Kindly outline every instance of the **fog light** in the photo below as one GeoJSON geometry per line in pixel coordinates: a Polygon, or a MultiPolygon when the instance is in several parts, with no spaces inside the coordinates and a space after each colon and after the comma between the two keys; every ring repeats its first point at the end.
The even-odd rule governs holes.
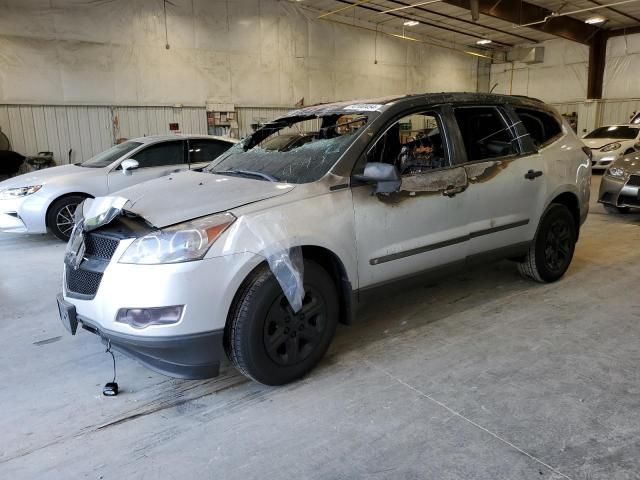
{"type": "Polygon", "coordinates": [[[149,308],[124,308],[119,310],[116,316],[116,322],[127,324],[134,328],[139,329],[145,328],[152,325],[165,325],[177,323],[181,318],[184,307],[183,305],[176,306],[149,308]]]}

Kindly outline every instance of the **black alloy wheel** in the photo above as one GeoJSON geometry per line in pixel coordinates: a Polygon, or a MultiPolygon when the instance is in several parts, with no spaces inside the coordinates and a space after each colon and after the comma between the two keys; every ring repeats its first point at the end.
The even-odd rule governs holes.
{"type": "Polygon", "coordinates": [[[266,316],[263,339],[267,355],[277,364],[287,366],[294,365],[308,358],[318,345],[328,325],[327,318],[328,310],[326,301],[316,289],[310,288],[306,290],[302,308],[299,312],[294,312],[284,294],[275,301],[266,316]]]}

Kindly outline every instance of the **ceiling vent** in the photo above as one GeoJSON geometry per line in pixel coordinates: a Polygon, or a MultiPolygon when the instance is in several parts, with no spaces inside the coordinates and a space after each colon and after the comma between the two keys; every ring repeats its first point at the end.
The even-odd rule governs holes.
{"type": "Polygon", "coordinates": [[[515,48],[507,52],[507,61],[514,62],[519,62],[529,64],[533,64],[542,63],[544,60],[544,47],[539,46],[537,47],[515,48]]]}

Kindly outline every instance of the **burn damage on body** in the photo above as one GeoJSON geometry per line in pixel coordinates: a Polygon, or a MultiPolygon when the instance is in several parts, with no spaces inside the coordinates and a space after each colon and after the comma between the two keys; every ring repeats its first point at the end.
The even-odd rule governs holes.
{"type": "Polygon", "coordinates": [[[503,160],[497,160],[495,161],[488,161],[464,166],[468,180],[470,184],[483,183],[496,177],[499,173],[507,168],[511,162],[503,160]]]}
{"type": "Polygon", "coordinates": [[[427,173],[404,176],[402,182],[399,192],[394,193],[387,195],[378,195],[378,199],[384,203],[393,205],[398,204],[406,200],[413,198],[437,195],[443,195],[446,189],[458,187],[465,188],[468,186],[467,175],[464,168],[456,168],[427,173]]]}

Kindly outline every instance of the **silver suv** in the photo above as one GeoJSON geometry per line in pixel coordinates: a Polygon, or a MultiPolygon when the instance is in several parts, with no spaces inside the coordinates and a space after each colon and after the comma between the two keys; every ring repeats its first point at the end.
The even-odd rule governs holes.
{"type": "Polygon", "coordinates": [[[106,343],[155,370],[174,377],[193,378],[214,377],[225,354],[242,373],[259,382],[276,386],[297,379],[312,369],[327,351],[338,322],[350,323],[366,296],[397,281],[409,282],[488,259],[513,259],[523,275],[541,283],[561,279],[571,262],[579,230],[587,214],[591,171],[589,152],[554,110],[534,98],[479,94],[426,94],[363,101],[335,103],[299,109],[266,125],[222,155],[201,172],[178,173],[119,191],[116,197],[88,200],[78,212],[75,229],[67,248],[63,289],[58,301],[62,322],[74,334],[78,325],[100,336],[106,343]]]}

